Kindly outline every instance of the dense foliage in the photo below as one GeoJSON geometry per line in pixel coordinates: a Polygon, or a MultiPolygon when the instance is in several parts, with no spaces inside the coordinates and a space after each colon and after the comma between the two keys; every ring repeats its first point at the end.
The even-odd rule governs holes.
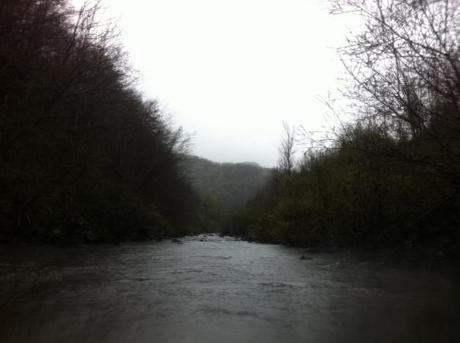
{"type": "Polygon", "coordinates": [[[0,5],[0,233],[2,239],[16,239],[38,241],[92,241],[141,239],[181,234],[192,216],[194,195],[183,166],[184,138],[180,130],[173,130],[162,116],[154,102],[146,102],[130,85],[132,80],[121,51],[114,43],[111,30],[103,31],[95,20],[97,6],[76,11],[64,0],[1,0],[0,5]]]}
{"type": "Polygon", "coordinates": [[[266,182],[271,171],[254,163],[218,163],[194,156],[188,158],[191,181],[193,185],[200,197],[200,204],[197,214],[197,227],[202,231],[211,232],[220,231],[227,218],[243,207],[249,199],[253,197],[263,186],[266,182]]]}
{"type": "MultiPolygon", "coordinates": [[[[393,0],[370,1],[338,0],[336,11],[359,14],[365,18],[363,32],[351,38],[343,53],[344,61],[355,84],[347,93],[357,114],[356,121],[342,128],[334,140],[321,147],[313,145],[296,168],[287,168],[281,162],[280,169],[274,172],[269,183],[228,226],[229,232],[263,240],[288,242],[292,244],[368,247],[399,247],[410,253],[418,250],[442,255],[446,253],[456,254],[460,248],[460,107],[460,8],[456,2],[427,0],[416,2],[393,0]]],[[[293,139],[288,135],[282,147],[282,162],[289,156],[289,141],[293,139]]]]}
{"type": "Polygon", "coordinates": [[[312,246],[344,246],[362,248],[379,248],[398,247],[402,249],[416,249],[429,246],[437,251],[447,252],[455,249],[460,239],[458,231],[460,205],[458,195],[447,180],[435,177],[421,168],[413,168],[398,160],[390,160],[382,157],[384,153],[406,149],[409,142],[401,142],[375,129],[356,126],[344,131],[335,146],[327,150],[309,154],[297,169],[288,174],[282,170],[274,171],[268,184],[246,207],[228,228],[229,232],[254,239],[312,246]]]}

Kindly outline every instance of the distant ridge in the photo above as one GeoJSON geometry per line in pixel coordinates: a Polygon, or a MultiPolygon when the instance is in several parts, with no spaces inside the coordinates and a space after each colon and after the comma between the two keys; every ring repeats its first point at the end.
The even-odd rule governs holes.
{"type": "Polygon", "coordinates": [[[219,225],[215,222],[222,222],[222,219],[238,210],[264,186],[271,172],[271,169],[265,168],[254,162],[247,161],[235,163],[227,162],[216,162],[200,157],[192,155],[187,158],[187,167],[193,186],[200,196],[203,208],[202,215],[207,218],[202,221],[209,221],[209,217],[213,216],[213,225],[219,225]]]}

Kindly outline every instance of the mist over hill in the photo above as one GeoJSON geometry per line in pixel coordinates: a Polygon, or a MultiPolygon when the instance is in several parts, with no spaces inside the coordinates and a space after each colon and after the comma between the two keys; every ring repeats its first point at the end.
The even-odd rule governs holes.
{"type": "Polygon", "coordinates": [[[243,207],[250,198],[254,197],[257,192],[264,186],[268,179],[271,169],[262,167],[254,162],[230,163],[221,163],[215,162],[196,156],[191,156],[187,159],[189,174],[193,186],[198,193],[201,199],[201,208],[198,214],[198,221],[201,228],[205,230],[214,230],[221,227],[224,219],[243,207]]]}

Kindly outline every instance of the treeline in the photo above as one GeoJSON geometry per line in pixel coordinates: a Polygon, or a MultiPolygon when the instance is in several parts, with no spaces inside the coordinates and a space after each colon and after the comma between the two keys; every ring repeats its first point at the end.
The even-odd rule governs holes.
{"type": "Polygon", "coordinates": [[[196,213],[197,227],[201,232],[212,232],[221,231],[223,226],[231,215],[242,209],[248,200],[254,196],[265,184],[270,174],[270,170],[262,167],[254,163],[218,163],[202,158],[195,156],[190,156],[188,160],[190,176],[193,185],[199,196],[200,200],[198,208],[196,213]]]}
{"type": "Polygon", "coordinates": [[[356,122],[342,126],[335,138],[321,145],[312,144],[300,162],[293,164],[293,134],[288,130],[282,145],[280,167],[273,173],[267,186],[228,224],[227,232],[265,241],[275,241],[314,246],[335,246],[365,248],[396,248],[411,254],[427,253],[433,256],[456,254],[460,251],[460,31],[460,12],[458,4],[448,1],[423,1],[411,2],[392,0],[368,2],[350,0],[337,2],[335,10],[339,12],[358,13],[366,19],[363,32],[351,38],[347,47],[342,51],[344,62],[355,84],[347,94],[356,114],[356,122]]]}
{"type": "Polygon", "coordinates": [[[311,153],[291,172],[281,169],[275,170],[266,186],[227,227],[227,232],[258,240],[318,247],[390,248],[415,249],[428,247],[443,252],[453,251],[459,241],[458,225],[460,224],[458,194],[449,181],[438,177],[396,159],[391,162],[382,154],[394,155],[404,148],[408,154],[412,149],[419,151],[408,142],[402,142],[374,128],[357,125],[344,130],[335,145],[323,151],[311,153]]]}
{"type": "Polygon", "coordinates": [[[132,85],[133,80],[122,51],[114,42],[113,31],[104,29],[96,20],[97,6],[74,10],[66,0],[1,0],[0,6],[0,240],[22,240],[46,242],[63,242],[131,240],[170,236],[184,233],[194,215],[195,194],[188,179],[183,163],[187,142],[180,130],[174,130],[160,112],[155,102],[145,101],[132,85]]]}

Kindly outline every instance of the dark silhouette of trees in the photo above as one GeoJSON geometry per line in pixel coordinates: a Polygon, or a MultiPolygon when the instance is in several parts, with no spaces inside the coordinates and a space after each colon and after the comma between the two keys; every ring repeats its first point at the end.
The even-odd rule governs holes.
{"type": "Polygon", "coordinates": [[[163,117],[155,102],[147,102],[132,88],[133,79],[121,48],[115,42],[113,29],[103,30],[95,19],[98,9],[97,5],[75,10],[64,0],[5,0],[0,3],[0,125],[0,234],[3,239],[20,239],[50,241],[92,241],[149,238],[178,234],[184,231],[192,216],[193,192],[183,165],[184,149],[187,145],[187,139],[180,130],[174,130],[163,117]]]}
{"type": "Polygon", "coordinates": [[[335,12],[354,11],[365,18],[362,32],[351,38],[341,54],[353,81],[348,95],[357,109],[356,121],[343,127],[334,141],[306,153],[303,160],[295,164],[295,131],[287,126],[281,143],[279,168],[273,170],[264,188],[259,182],[265,171],[246,164],[209,166],[191,171],[204,175],[191,182],[190,161],[187,156],[188,138],[165,119],[155,102],[146,101],[134,88],[132,75],[121,48],[116,44],[113,29],[103,30],[96,21],[97,5],[75,10],[64,0],[3,0],[0,4],[0,186],[0,235],[3,240],[15,239],[50,242],[129,240],[179,235],[192,228],[224,226],[225,232],[261,240],[324,246],[398,247],[410,253],[419,250],[439,254],[454,254],[460,246],[460,49],[460,6],[456,1],[440,0],[406,1],[398,0],[336,0],[335,12]],[[223,224],[226,208],[235,208],[258,190],[257,195],[236,215],[223,224]]]}
{"type": "Polygon", "coordinates": [[[387,133],[406,141],[407,148],[390,153],[396,160],[408,162],[412,167],[450,181],[454,193],[458,193],[460,170],[460,156],[457,148],[460,141],[460,46],[459,38],[460,5],[457,1],[439,0],[406,1],[394,0],[379,0],[366,2],[351,0],[338,0],[335,8],[336,12],[351,11],[359,13],[365,18],[365,26],[362,32],[350,39],[347,46],[342,51],[345,64],[355,82],[349,96],[362,105],[359,119],[379,126],[387,133]]]}
{"type": "MultiPolygon", "coordinates": [[[[288,173],[276,172],[268,184],[235,219],[233,232],[254,239],[320,246],[350,246],[360,248],[398,248],[409,254],[426,254],[433,256],[458,255],[460,244],[460,199],[459,195],[460,171],[460,4],[456,1],[438,0],[405,1],[399,0],[335,0],[334,13],[354,13],[364,18],[362,31],[351,38],[341,51],[344,63],[352,80],[347,94],[356,112],[356,120],[342,128],[334,140],[318,149],[309,149],[299,167],[288,173]]],[[[281,161],[289,149],[281,149],[281,161]]]]}

